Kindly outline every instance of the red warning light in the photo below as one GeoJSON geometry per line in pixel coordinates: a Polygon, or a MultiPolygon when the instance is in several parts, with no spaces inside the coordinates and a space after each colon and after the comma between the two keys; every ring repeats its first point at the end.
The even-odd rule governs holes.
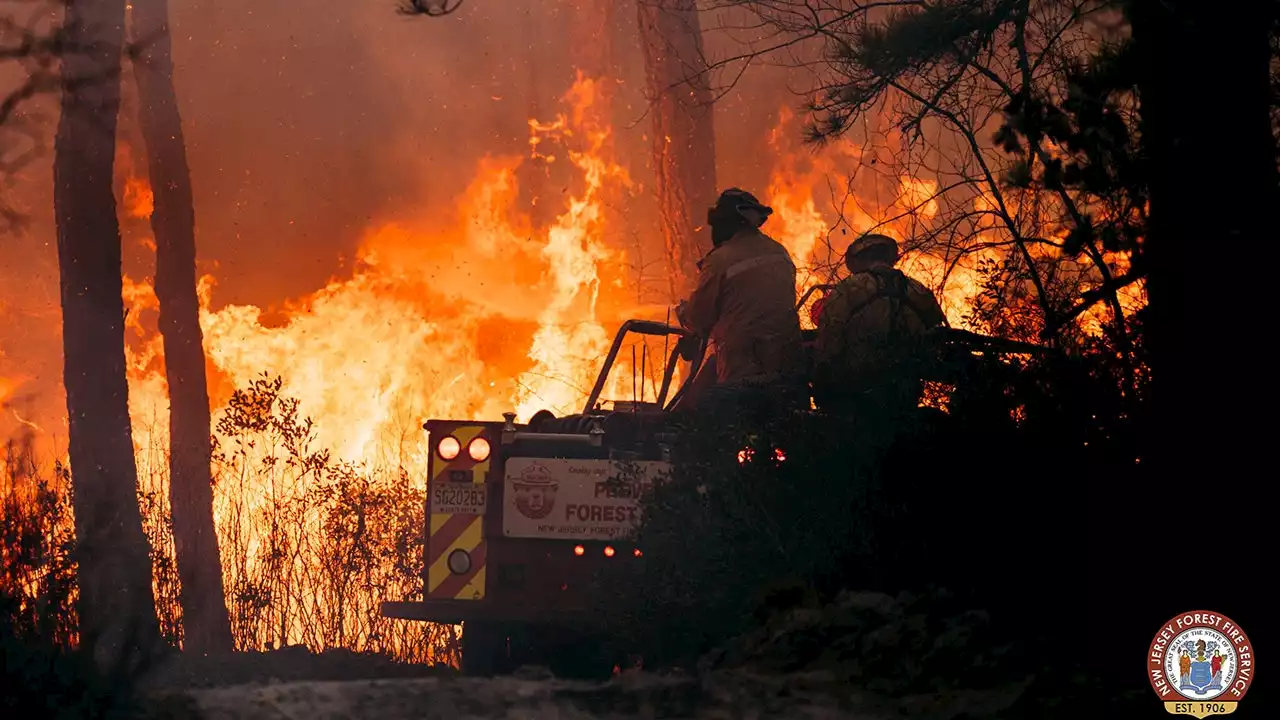
{"type": "Polygon", "coordinates": [[[613,557],[615,554],[615,549],[611,546],[606,546],[604,549],[604,555],[607,557],[613,557]]]}
{"type": "Polygon", "coordinates": [[[585,550],[584,546],[580,545],[576,545],[574,548],[574,555],[581,556],[585,554],[585,550]]]}
{"type": "Polygon", "coordinates": [[[634,548],[634,556],[637,557],[641,557],[642,553],[640,549],[636,548],[635,550],[634,548]]]}

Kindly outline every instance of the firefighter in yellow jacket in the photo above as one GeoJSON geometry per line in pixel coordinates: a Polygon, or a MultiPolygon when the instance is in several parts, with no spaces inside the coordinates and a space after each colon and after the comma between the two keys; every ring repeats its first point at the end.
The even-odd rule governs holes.
{"type": "Polygon", "coordinates": [[[845,263],[850,273],[825,299],[817,330],[813,383],[815,404],[824,410],[858,414],[873,413],[881,417],[899,417],[917,407],[922,389],[920,370],[931,354],[930,331],[945,324],[946,318],[935,296],[926,286],[895,268],[900,256],[897,241],[884,235],[868,234],[853,242],[846,253],[845,263]]]}
{"type": "Polygon", "coordinates": [[[735,187],[725,190],[707,213],[714,249],[701,261],[697,287],[677,311],[680,322],[695,335],[709,339],[714,351],[714,386],[705,392],[715,400],[753,389],[779,392],[774,394],[788,402],[795,400],[796,386],[803,374],[800,324],[795,306],[796,268],[786,248],[759,230],[773,211],[760,203],[752,194],[735,187]]]}

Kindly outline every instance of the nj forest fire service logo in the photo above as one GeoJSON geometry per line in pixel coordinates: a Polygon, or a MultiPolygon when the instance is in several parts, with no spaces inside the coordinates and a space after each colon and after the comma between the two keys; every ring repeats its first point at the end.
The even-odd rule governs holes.
{"type": "Polygon", "coordinates": [[[523,469],[519,475],[511,480],[515,493],[515,504],[517,509],[524,517],[534,520],[542,519],[548,516],[554,508],[559,484],[551,475],[550,471],[544,466],[536,463],[523,469]]]}
{"type": "Polygon", "coordinates": [[[1168,713],[1203,718],[1207,716],[1233,713],[1249,688],[1254,674],[1254,650],[1246,634],[1236,623],[1219,613],[1207,611],[1192,611],[1178,615],[1164,624],[1153,639],[1148,654],[1148,676],[1153,689],[1163,701],[1168,713]]]}

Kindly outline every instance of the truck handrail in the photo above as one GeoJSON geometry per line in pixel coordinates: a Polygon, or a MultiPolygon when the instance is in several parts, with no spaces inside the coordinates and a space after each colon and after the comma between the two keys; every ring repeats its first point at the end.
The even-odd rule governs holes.
{"type": "MultiPolygon", "coordinates": [[[[657,336],[676,335],[682,337],[688,334],[687,330],[658,321],[631,319],[624,322],[617,332],[599,373],[594,386],[585,404],[583,414],[590,414],[599,400],[601,394],[626,335],[631,332],[644,335],[657,336]]],[[[668,376],[675,371],[669,359],[668,376]]],[[[668,382],[664,381],[664,391],[668,382]]]]}

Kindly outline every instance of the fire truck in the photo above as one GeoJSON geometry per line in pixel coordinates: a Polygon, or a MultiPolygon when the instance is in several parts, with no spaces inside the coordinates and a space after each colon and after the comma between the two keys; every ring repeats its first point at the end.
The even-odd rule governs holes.
{"type": "Polygon", "coordinates": [[[612,668],[608,658],[589,657],[595,644],[591,630],[603,630],[592,582],[604,564],[641,563],[643,551],[626,540],[639,518],[638,498],[647,483],[670,470],[669,448],[660,429],[667,414],[677,408],[699,366],[703,348],[681,328],[664,322],[632,319],[624,322],[615,337],[581,414],[557,419],[541,412],[527,423],[517,423],[515,413],[505,413],[502,421],[429,419],[424,425],[430,442],[422,600],[384,602],[381,611],[387,617],[462,625],[461,652],[463,673],[483,675],[506,672],[521,664],[560,665],[563,660],[584,660],[598,668],[612,668]],[[655,400],[608,400],[601,397],[624,343],[635,335],[664,339],[671,348],[655,400]],[[685,381],[673,391],[673,377],[681,365],[685,381]],[[624,457],[627,470],[619,472],[624,457]]]}
{"type": "MultiPolygon", "coordinates": [[[[644,562],[643,550],[627,540],[640,517],[639,497],[647,485],[671,470],[671,439],[667,421],[678,409],[702,363],[705,343],[677,325],[633,318],[620,326],[581,413],[557,419],[542,411],[525,423],[517,423],[515,413],[505,413],[502,421],[429,419],[424,425],[430,442],[422,601],[385,601],[380,610],[385,617],[462,625],[461,664],[464,674],[485,675],[510,671],[523,664],[543,664],[559,672],[564,662],[578,662],[607,673],[616,659],[597,655],[609,617],[599,608],[597,579],[602,571],[626,577],[628,565],[644,562]],[[663,339],[671,348],[653,401],[601,399],[624,343],[633,335],[663,339]],[[680,387],[672,389],[676,369],[682,370],[680,387]]],[[[1038,348],[948,329],[948,342],[965,353],[1034,351],[1038,348]]],[[[802,297],[801,307],[816,293],[831,286],[816,286],[802,297]]],[[[591,672],[579,665],[569,673],[591,672]]],[[[812,343],[814,331],[806,331],[806,340],[812,343]]]]}

